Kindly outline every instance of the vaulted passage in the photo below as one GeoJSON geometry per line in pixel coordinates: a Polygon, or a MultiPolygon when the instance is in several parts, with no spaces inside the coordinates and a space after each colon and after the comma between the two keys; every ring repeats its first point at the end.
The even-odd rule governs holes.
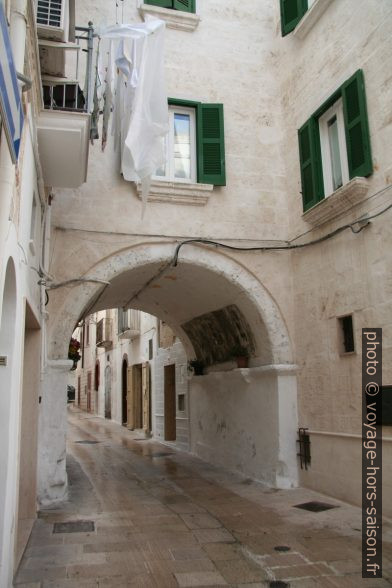
{"type": "MultiPolygon", "coordinates": [[[[196,360],[205,366],[203,377],[195,376],[186,382],[187,408],[189,417],[187,449],[209,462],[218,464],[275,487],[291,487],[297,485],[296,433],[297,417],[295,368],[292,364],[290,343],[284,322],[274,301],[259,281],[233,258],[205,247],[183,247],[177,267],[171,264],[175,247],[168,243],[138,245],[105,258],[85,272],[85,279],[71,288],[59,288],[50,293],[50,316],[55,317],[50,326],[49,354],[52,358],[51,367],[47,374],[48,397],[45,408],[50,419],[49,407],[64,420],[65,407],[60,387],[66,388],[67,371],[64,364],[71,335],[77,322],[93,313],[106,309],[137,309],[155,316],[169,325],[182,344],[187,361],[196,360]],[[233,358],[235,349],[242,349],[249,358],[249,368],[239,370],[233,358]]],[[[118,369],[119,395],[116,401],[113,383],[115,367],[108,364],[108,358],[102,358],[101,380],[105,385],[105,417],[128,423],[133,428],[142,428],[150,432],[151,426],[145,427],[141,400],[135,403],[136,384],[132,396],[125,397],[125,364],[122,356],[118,369]],[[118,418],[112,411],[113,403],[122,407],[118,418]]],[[[162,389],[162,438],[174,442],[176,438],[175,412],[177,403],[185,404],[185,399],[176,398],[176,379],[184,383],[185,371],[170,378],[169,365],[176,363],[168,356],[162,367],[162,389]]],[[[66,466],[60,442],[55,450],[43,455],[42,482],[43,501],[50,500],[66,488],[65,468],[63,485],[59,484],[59,471],[66,466]]],[[[153,424],[152,435],[156,436],[159,431],[157,416],[153,424]]],[[[138,366],[133,364],[131,378],[134,383],[138,366]]],[[[91,387],[91,375],[87,387],[91,387]]]]}

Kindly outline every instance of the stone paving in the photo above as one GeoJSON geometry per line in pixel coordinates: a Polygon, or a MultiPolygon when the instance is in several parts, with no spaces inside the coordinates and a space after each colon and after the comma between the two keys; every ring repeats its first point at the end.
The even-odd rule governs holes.
{"type": "Polygon", "coordinates": [[[19,588],[50,588],[135,587],[146,588],[228,586],[240,588],[283,587],[355,587],[361,585],[375,587],[392,586],[392,524],[385,523],[383,553],[384,579],[365,580],[361,579],[361,513],[359,509],[310,491],[301,489],[276,491],[208,464],[192,456],[138,435],[120,426],[72,409],[69,416],[68,454],[69,500],[52,508],[40,512],[14,583],[19,588]],[[332,504],[337,507],[317,514],[293,507],[298,504],[315,500],[332,504]],[[55,527],[55,523],[88,522],[94,522],[94,530],[75,531],[75,525],[55,527]],[[290,548],[282,552],[277,547],[290,548]]]}

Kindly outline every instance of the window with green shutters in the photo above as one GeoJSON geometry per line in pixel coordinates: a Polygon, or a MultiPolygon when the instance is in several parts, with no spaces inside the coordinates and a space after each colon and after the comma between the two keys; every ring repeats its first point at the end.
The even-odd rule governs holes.
{"type": "Polygon", "coordinates": [[[166,141],[167,163],[156,172],[155,177],[162,180],[211,184],[218,186],[226,186],[223,104],[204,104],[197,102],[178,99],[169,99],[169,118],[170,130],[166,141]]]}
{"type": "Polygon", "coordinates": [[[363,71],[359,70],[344,83],[306,122],[298,131],[303,204],[304,212],[332,193],[342,185],[355,177],[366,177],[372,174],[373,170],[366,103],[366,97],[363,71]],[[338,114],[340,108],[343,114],[338,114]]]}
{"type": "Polygon", "coordinates": [[[181,11],[195,13],[195,0],[145,0],[146,5],[147,4],[181,11]]]}
{"type": "Polygon", "coordinates": [[[298,23],[302,18],[308,9],[308,0],[280,0],[281,16],[281,23],[282,37],[293,31],[298,23]]]}

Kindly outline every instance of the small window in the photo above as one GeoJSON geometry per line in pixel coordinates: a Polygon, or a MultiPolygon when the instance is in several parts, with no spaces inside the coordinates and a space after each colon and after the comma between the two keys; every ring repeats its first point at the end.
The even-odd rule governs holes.
{"type": "Polygon", "coordinates": [[[90,370],[87,374],[87,387],[88,391],[91,391],[92,383],[92,373],[90,370]]]}
{"type": "Polygon", "coordinates": [[[342,354],[355,352],[354,335],[352,314],[344,317],[339,318],[340,331],[341,351],[342,354]]]}
{"type": "Polygon", "coordinates": [[[149,360],[152,360],[153,358],[153,339],[150,339],[149,342],[149,360]]]}
{"type": "Polygon", "coordinates": [[[90,326],[88,322],[86,325],[86,345],[87,347],[90,343],[90,326]]]}
{"type": "MultiPolygon", "coordinates": [[[[382,398],[382,413],[381,424],[385,426],[392,426],[392,386],[386,385],[387,386],[382,386],[381,391],[382,395],[381,400],[382,398]]],[[[380,424],[380,420],[378,419],[378,424],[380,424]]]]}
{"type": "Polygon", "coordinates": [[[185,410],[185,394],[179,394],[178,397],[178,411],[180,412],[184,412],[185,410]]]}
{"type": "Polygon", "coordinates": [[[187,12],[195,13],[195,0],[145,0],[145,3],[151,5],[187,12]]]}

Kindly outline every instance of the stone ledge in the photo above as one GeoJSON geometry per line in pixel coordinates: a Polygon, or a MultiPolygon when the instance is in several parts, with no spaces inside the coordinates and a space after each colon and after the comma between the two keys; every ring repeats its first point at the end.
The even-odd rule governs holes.
{"type": "Polygon", "coordinates": [[[308,33],[319,19],[333,0],[315,0],[315,1],[308,11],[305,14],[296,27],[293,32],[294,36],[300,39],[304,39],[308,33]]]}
{"type": "Polygon", "coordinates": [[[325,198],[303,214],[302,217],[305,221],[315,226],[320,225],[325,222],[333,219],[345,212],[346,212],[365,198],[369,188],[368,180],[362,177],[355,177],[346,184],[337,190],[331,195],[325,198]]]}
{"type": "MultiPolygon", "coordinates": [[[[208,201],[211,195],[214,186],[210,184],[202,184],[175,182],[170,182],[158,180],[152,180],[148,198],[148,202],[160,202],[176,204],[181,204],[195,206],[204,206],[208,201]]],[[[141,199],[141,184],[137,183],[136,186],[138,198],[141,199]]]]}
{"type": "Polygon", "coordinates": [[[144,21],[146,14],[159,18],[165,21],[168,28],[176,29],[178,30],[193,31],[198,27],[200,20],[200,16],[196,14],[174,10],[146,4],[145,3],[141,3],[138,8],[140,14],[144,21]]]}

